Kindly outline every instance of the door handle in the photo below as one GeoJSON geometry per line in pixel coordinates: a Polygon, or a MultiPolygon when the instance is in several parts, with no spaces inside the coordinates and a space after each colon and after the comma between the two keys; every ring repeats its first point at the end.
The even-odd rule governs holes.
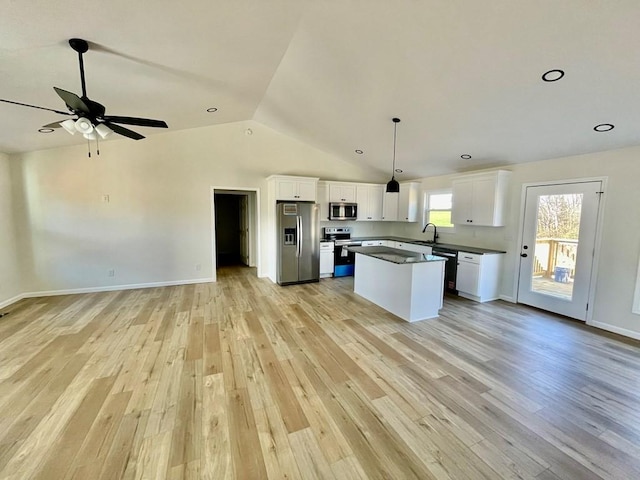
{"type": "Polygon", "coordinates": [[[528,257],[528,254],[527,253],[523,253],[519,255],[524,258],[528,257]]]}
{"type": "Polygon", "coordinates": [[[300,257],[302,256],[303,232],[302,234],[302,217],[298,215],[297,219],[298,223],[298,247],[297,256],[300,257]]]}

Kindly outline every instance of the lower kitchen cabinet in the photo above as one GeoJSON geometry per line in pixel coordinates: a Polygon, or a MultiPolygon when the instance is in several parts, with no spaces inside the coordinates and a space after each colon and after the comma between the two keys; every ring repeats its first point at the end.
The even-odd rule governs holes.
{"type": "Polygon", "coordinates": [[[330,277],[334,275],[334,242],[320,242],[320,278],[330,277]]]}
{"type": "Polygon", "coordinates": [[[501,264],[503,256],[502,254],[489,254],[481,255],[460,251],[458,254],[458,265],[456,279],[456,288],[460,296],[480,302],[484,302],[498,299],[500,286],[499,284],[501,264]]]}

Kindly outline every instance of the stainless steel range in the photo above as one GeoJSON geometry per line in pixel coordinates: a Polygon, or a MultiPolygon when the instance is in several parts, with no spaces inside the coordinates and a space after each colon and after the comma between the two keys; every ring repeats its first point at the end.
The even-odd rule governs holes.
{"type": "Polygon", "coordinates": [[[355,253],[347,251],[344,247],[349,245],[354,246],[358,246],[363,243],[359,240],[351,240],[351,227],[324,227],[323,232],[324,240],[335,241],[334,256],[334,277],[349,276],[354,274],[355,253]]]}

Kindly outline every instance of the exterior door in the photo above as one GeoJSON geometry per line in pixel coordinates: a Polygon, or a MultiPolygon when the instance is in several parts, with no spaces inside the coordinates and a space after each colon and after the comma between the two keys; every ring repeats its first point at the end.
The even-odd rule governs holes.
{"type": "Polygon", "coordinates": [[[586,320],[595,246],[598,215],[602,185],[602,181],[587,181],[564,184],[531,186],[526,187],[524,217],[520,255],[520,267],[518,291],[518,302],[581,320],[586,320]]]}

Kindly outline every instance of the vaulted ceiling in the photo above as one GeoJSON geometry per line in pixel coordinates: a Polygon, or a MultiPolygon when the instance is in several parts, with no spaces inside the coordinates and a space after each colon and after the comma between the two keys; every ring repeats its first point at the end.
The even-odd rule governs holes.
{"type": "MultiPolygon", "coordinates": [[[[109,114],[163,119],[174,130],[252,119],[344,159],[384,172],[391,172],[394,115],[402,119],[398,127],[396,167],[402,169],[404,179],[640,145],[640,4],[637,0],[594,1],[582,0],[490,0],[482,3],[469,0],[314,0],[191,0],[187,2],[156,0],[86,2],[39,0],[24,2],[3,0],[0,21],[0,98],[65,110],[53,86],[81,94],[77,57],[66,41],[74,36],[90,41],[90,51],[84,56],[88,97],[105,105],[109,114]],[[543,82],[543,73],[558,68],[566,74],[557,82],[543,82]],[[593,127],[606,123],[616,125],[612,131],[597,133],[593,127]]],[[[83,139],[59,129],[46,135],[37,131],[42,125],[62,119],[58,114],[0,102],[0,152],[13,153],[84,143],[83,139]]],[[[131,127],[146,136],[166,132],[145,127],[131,127]]]]}

